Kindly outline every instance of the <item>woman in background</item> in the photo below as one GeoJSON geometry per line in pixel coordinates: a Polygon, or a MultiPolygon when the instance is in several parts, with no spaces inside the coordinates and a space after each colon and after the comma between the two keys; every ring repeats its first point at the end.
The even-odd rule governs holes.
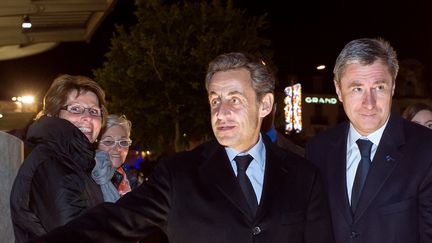
{"type": "Polygon", "coordinates": [[[131,122],[127,119],[125,115],[118,116],[120,115],[109,114],[107,118],[105,125],[102,130],[98,146],[98,150],[96,154],[96,165],[92,172],[92,176],[96,182],[100,185],[104,196],[104,200],[108,202],[115,202],[122,196],[131,190],[136,185],[136,178],[126,173],[125,169],[122,166],[126,159],[130,146],[132,142],[130,138],[131,128],[131,122]]]}
{"type": "MultiPolygon", "coordinates": [[[[105,126],[102,128],[97,152],[96,153],[96,165],[93,170],[92,175],[95,180],[101,187],[105,202],[114,202],[137,186],[137,178],[132,175],[122,167],[126,159],[130,146],[132,142],[130,138],[131,129],[132,125],[125,115],[119,115],[111,114],[107,116],[105,126]]],[[[168,243],[166,235],[160,230],[155,228],[154,232],[145,239],[139,242],[158,243],[168,243]]]]}
{"type": "Polygon", "coordinates": [[[430,129],[432,129],[432,107],[424,103],[416,103],[406,108],[401,116],[408,120],[419,124],[424,126],[430,129]]]}
{"type": "Polygon", "coordinates": [[[33,149],[21,166],[15,179],[11,194],[11,212],[16,242],[26,242],[72,220],[103,201],[101,189],[92,178],[90,174],[95,164],[94,159],[95,154],[93,144],[98,136],[106,113],[105,108],[105,93],[95,81],[83,76],[62,75],[55,79],[44,98],[43,108],[36,117],[35,121],[28,129],[26,136],[26,141],[32,144],[33,149]]]}

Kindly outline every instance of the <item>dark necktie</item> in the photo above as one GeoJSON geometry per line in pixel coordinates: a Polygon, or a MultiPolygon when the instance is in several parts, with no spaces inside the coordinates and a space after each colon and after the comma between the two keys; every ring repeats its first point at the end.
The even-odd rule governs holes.
{"type": "Polygon", "coordinates": [[[353,185],[351,197],[351,208],[353,213],[355,213],[360,196],[366,179],[371,162],[370,157],[371,149],[373,144],[371,141],[363,139],[358,139],[356,142],[359,148],[361,156],[361,159],[358,165],[353,185]]]}
{"type": "Polygon", "coordinates": [[[257,198],[252,185],[246,173],[246,171],[249,165],[253,159],[253,157],[249,155],[246,155],[242,156],[237,156],[233,159],[236,161],[237,169],[237,177],[239,184],[252,211],[252,214],[254,217],[258,206],[257,198]]]}

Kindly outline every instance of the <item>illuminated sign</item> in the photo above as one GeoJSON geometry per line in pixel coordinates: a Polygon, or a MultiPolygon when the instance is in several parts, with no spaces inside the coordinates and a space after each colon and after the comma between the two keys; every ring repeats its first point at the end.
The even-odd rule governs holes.
{"type": "Polygon", "coordinates": [[[305,101],[306,103],[323,104],[335,104],[337,103],[337,99],[336,98],[332,98],[316,97],[311,97],[307,96],[309,97],[305,97],[305,101]]]}
{"type": "Polygon", "coordinates": [[[301,84],[294,84],[296,85],[286,87],[284,91],[285,95],[286,95],[284,101],[285,105],[284,109],[285,117],[285,131],[291,131],[293,130],[299,133],[302,129],[302,104],[301,99],[302,93],[301,84]]]}

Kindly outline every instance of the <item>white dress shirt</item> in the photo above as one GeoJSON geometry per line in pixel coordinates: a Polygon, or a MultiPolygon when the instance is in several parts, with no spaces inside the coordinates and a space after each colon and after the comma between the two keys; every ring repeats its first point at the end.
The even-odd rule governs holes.
{"type": "Polygon", "coordinates": [[[383,126],[374,132],[365,137],[359,134],[350,122],[350,126],[347,139],[346,158],[346,182],[348,198],[351,205],[351,196],[354,180],[358,165],[361,159],[361,155],[358,147],[356,143],[357,139],[365,139],[370,140],[373,144],[371,150],[371,158],[372,163],[381,138],[385,128],[388,122],[388,118],[383,126]]]}
{"type": "Polygon", "coordinates": [[[248,151],[244,153],[241,153],[229,147],[225,147],[227,154],[234,172],[237,177],[237,167],[236,163],[233,159],[238,155],[244,155],[248,154],[252,156],[253,159],[247,169],[246,173],[250,180],[257,198],[258,203],[260,202],[262,191],[264,177],[266,150],[260,134],[257,144],[248,151]]]}

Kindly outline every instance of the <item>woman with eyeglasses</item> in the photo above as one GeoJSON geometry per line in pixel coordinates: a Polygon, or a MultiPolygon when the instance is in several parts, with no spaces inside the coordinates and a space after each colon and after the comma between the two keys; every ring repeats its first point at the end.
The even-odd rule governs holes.
{"type": "Polygon", "coordinates": [[[37,116],[34,122],[28,129],[26,136],[26,142],[32,144],[32,151],[23,162],[15,179],[10,198],[12,218],[16,242],[25,242],[66,223],[82,214],[88,209],[104,201],[101,189],[91,177],[91,172],[95,164],[95,152],[93,144],[98,136],[106,113],[105,106],[105,94],[101,87],[94,81],[87,77],[81,76],[62,75],[55,79],[44,97],[43,109],[37,116]]]}
{"type": "Polygon", "coordinates": [[[132,175],[126,173],[125,169],[122,166],[126,159],[130,146],[132,142],[130,138],[131,128],[131,121],[128,120],[125,115],[120,115],[111,114],[107,116],[106,123],[102,129],[100,139],[98,145],[98,150],[96,154],[96,165],[93,170],[92,175],[93,178],[101,187],[105,202],[115,202],[122,196],[131,190],[131,185],[135,185],[137,179],[132,177],[132,175]]]}

